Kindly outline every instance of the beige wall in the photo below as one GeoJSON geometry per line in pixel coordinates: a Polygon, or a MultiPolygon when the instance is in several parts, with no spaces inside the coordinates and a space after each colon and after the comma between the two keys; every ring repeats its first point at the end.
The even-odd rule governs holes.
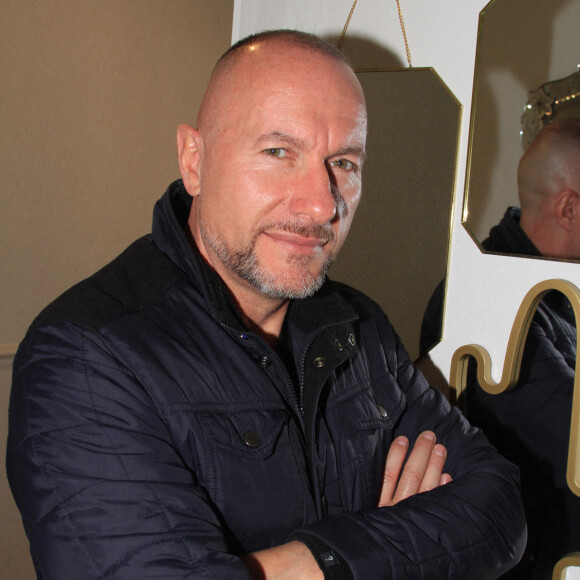
{"type": "Polygon", "coordinates": [[[85,0],[78,2],[51,0],[3,0],[0,15],[0,68],[3,77],[0,86],[0,160],[2,171],[2,209],[0,223],[3,241],[0,280],[1,344],[18,342],[34,315],[65,288],[110,260],[134,238],[149,231],[152,204],[178,174],[175,151],[175,128],[180,121],[192,123],[213,62],[229,45],[231,34],[232,0],[85,0]]]}
{"type": "MultiPolygon", "coordinates": [[[[150,231],[152,205],[178,173],[175,151],[175,126],[183,121],[192,124],[214,61],[230,44],[234,0],[85,0],[78,2],[59,0],[0,0],[0,170],[2,189],[0,276],[0,392],[2,465],[7,425],[6,414],[10,379],[11,351],[39,310],[73,283],[101,267],[138,236],[150,231]]],[[[0,480],[0,506],[1,520],[0,567],[2,578],[24,580],[34,577],[23,532],[3,474],[0,480]]]]}

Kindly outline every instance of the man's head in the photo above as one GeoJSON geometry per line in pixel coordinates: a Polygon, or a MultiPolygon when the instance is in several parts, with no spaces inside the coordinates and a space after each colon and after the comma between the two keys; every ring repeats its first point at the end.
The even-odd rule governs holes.
{"type": "Polygon", "coordinates": [[[181,125],[178,131],[179,160],[184,184],[193,199],[189,225],[200,251],[235,294],[239,291],[280,299],[303,297],[313,293],[321,284],[330,261],[336,256],[348,232],[361,192],[361,175],[366,135],[366,113],[363,94],[355,74],[343,54],[314,36],[292,31],[279,31],[255,35],[233,46],[216,65],[198,115],[197,130],[181,125]]]}
{"type": "Polygon", "coordinates": [[[520,224],[542,255],[549,257],[580,260],[580,119],[569,118],[552,123],[541,130],[521,158],[518,168],[518,192],[522,213],[520,224]]]}

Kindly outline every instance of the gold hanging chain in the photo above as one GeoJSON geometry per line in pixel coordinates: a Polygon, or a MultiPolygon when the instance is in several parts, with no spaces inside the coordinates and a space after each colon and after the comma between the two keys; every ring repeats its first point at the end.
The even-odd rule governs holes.
{"type": "Polygon", "coordinates": [[[399,0],[396,0],[398,15],[401,29],[403,36],[405,47],[407,60],[409,68],[412,68],[411,55],[408,43],[404,21],[402,12],[399,0]]]}
{"type": "Polygon", "coordinates": [[[345,24],[343,28],[342,32],[337,44],[337,48],[341,48],[343,42],[354,11],[358,0],[354,0],[354,2],[351,8],[345,24]]]}
{"type": "MultiPolygon", "coordinates": [[[[411,55],[408,43],[404,21],[402,11],[399,0],[396,0],[398,16],[403,37],[405,46],[406,56],[409,68],[412,68],[411,55]]],[[[354,0],[354,2],[351,8],[348,16],[339,39],[337,43],[337,48],[341,48],[343,42],[354,11],[358,0],[354,0]]]]}

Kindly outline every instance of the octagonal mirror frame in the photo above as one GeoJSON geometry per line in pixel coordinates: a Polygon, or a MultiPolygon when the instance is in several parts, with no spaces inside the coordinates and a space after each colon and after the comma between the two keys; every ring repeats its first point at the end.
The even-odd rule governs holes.
{"type": "Polygon", "coordinates": [[[452,205],[456,171],[461,105],[432,67],[408,69],[365,69],[356,71],[366,96],[369,119],[369,132],[367,142],[367,158],[363,170],[363,195],[347,240],[330,272],[330,278],[353,285],[372,297],[383,307],[402,339],[412,359],[418,357],[421,320],[431,293],[446,273],[452,205]]]}

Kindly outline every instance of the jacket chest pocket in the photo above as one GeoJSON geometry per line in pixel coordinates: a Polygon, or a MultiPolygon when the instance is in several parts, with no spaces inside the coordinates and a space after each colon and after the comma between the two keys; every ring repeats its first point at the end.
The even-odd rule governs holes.
{"type": "Polygon", "coordinates": [[[307,522],[313,506],[307,478],[305,457],[298,430],[291,415],[284,409],[268,409],[257,411],[207,413],[198,416],[203,432],[205,462],[203,483],[227,525],[233,544],[232,549],[246,552],[259,549],[285,541],[289,532],[307,522]]]}
{"type": "MultiPolygon", "coordinates": [[[[380,491],[387,452],[392,441],[395,427],[406,405],[406,398],[402,391],[395,385],[391,388],[385,388],[379,380],[373,386],[367,384],[335,398],[329,398],[326,419],[321,424],[319,440],[319,460],[325,462],[325,495],[330,511],[357,511],[376,507],[380,491]]],[[[391,377],[385,377],[385,381],[392,381],[391,377]]]]}

